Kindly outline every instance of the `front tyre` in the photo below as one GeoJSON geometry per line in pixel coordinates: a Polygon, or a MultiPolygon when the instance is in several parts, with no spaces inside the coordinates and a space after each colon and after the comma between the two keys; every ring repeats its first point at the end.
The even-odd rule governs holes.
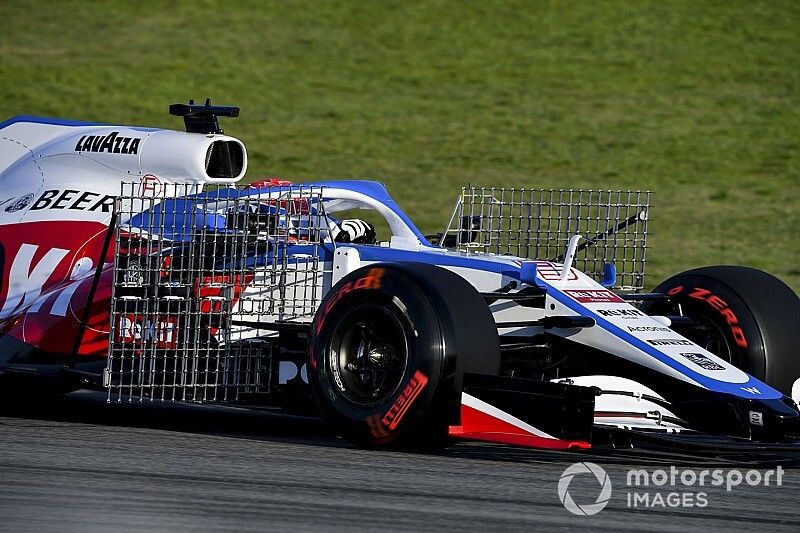
{"type": "Polygon", "coordinates": [[[471,285],[456,274],[434,266],[418,264],[378,264],[359,269],[344,277],[324,298],[312,325],[309,381],[322,414],[344,437],[360,446],[423,449],[437,449],[446,445],[449,425],[457,423],[459,415],[461,376],[465,370],[493,374],[499,373],[499,344],[496,327],[487,305],[471,285]]]}
{"type": "Polygon", "coordinates": [[[800,299],[786,284],[768,273],[748,267],[732,266],[713,266],[690,270],[676,275],[660,284],[654,291],[668,295],[673,302],[679,305],[683,314],[693,319],[696,326],[682,333],[696,343],[787,395],[791,394],[792,385],[800,376],[800,299]]]}

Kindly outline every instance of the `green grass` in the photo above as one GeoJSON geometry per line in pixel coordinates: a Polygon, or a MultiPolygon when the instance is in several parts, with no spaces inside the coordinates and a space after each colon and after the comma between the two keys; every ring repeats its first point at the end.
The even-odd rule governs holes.
{"type": "Polygon", "coordinates": [[[19,2],[7,0],[0,5],[0,118],[22,113],[179,128],[180,122],[166,113],[167,104],[193,97],[240,105],[242,117],[223,126],[249,146],[251,178],[277,175],[300,179],[369,178],[381,180],[425,232],[441,229],[461,184],[573,188],[638,188],[656,191],[649,285],[675,272],[704,264],[745,264],[772,271],[798,291],[800,282],[800,3],[793,1],[647,2],[473,1],[377,2],[19,2]]]}

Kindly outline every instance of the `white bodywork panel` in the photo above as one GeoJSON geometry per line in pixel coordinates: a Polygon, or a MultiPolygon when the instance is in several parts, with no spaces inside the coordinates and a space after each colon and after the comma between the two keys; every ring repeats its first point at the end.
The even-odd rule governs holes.
{"type": "MultiPolygon", "coordinates": [[[[241,141],[225,135],[207,135],[119,126],[73,126],[21,121],[9,125],[0,132],[0,186],[3,192],[2,204],[17,202],[20,208],[9,211],[0,210],[0,224],[25,221],[30,209],[45,191],[58,191],[58,195],[42,200],[58,200],[64,191],[75,190],[62,200],[60,209],[69,209],[70,219],[108,221],[110,211],[91,207],[105,195],[119,195],[122,183],[140,182],[142,195],[151,192],[161,196],[167,193],[164,184],[179,183],[194,184],[235,183],[243,177],[247,168],[247,153],[241,141]],[[217,142],[233,142],[241,148],[243,157],[241,173],[231,178],[214,178],[205,173],[210,146],[217,142]],[[95,194],[79,203],[82,192],[90,192],[95,194]]],[[[34,220],[63,219],[65,213],[46,209],[37,209],[34,220]]]]}
{"type": "Polygon", "coordinates": [[[677,418],[675,414],[661,404],[651,401],[647,397],[653,397],[665,402],[664,398],[655,391],[639,383],[629,379],[616,376],[600,375],[588,375],[550,380],[557,383],[567,383],[581,386],[598,388],[602,391],[595,399],[595,424],[627,428],[671,430],[682,429],[682,427],[672,422],[666,421],[662,417],[677,418]],[[618,394],[621,392],[630,394],[618,394]]]}

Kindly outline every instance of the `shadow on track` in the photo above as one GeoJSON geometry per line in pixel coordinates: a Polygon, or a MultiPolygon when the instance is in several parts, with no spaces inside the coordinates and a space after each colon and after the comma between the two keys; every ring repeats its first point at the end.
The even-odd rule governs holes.
{"type": "Polygon", "coordinates": [[[205,404],[138,402],[107,403],[105,392],[79,391],[67,395],[53,397],[48,401],[40,401],[0,405],[0,417],[21,418],[94,425],[144,428],[191,433],[220,435],[255,440],[294,440],[305,442],[309,439],[320,440],[320,445],[344,447],[348,444],[337,438],[331,428],[319,419],[309,417],[289,416],[266,410],[205,404]]]}
{"type": "MultiPolygon", "coordinates": [[[[105,392],[79,391],[45,401],[0,405],[0,417],[22,418],[47,421],[86,424],[98,426],[144,428],[168,431],[223,436],[230,438],[304,444],[332,448],[352,448],[348,442],[336,436],[333,428],[316,418],[284,415],[271,410],[206,404],[133,402],[107,403],[105,392]]],[[[607,464],[680,464],[730,465],[737,464],[766,467],[779,464],[787,468],[800,466],[800,459],[796,451],[757,455],[746,453],[701,453],[678,449],[600,448],[576,451],[536,450],[478,442],[460,442],[437,455],[475,460],[488,460],[519,463],[569,464],[582,461],[592,461],[607,464]]]]}

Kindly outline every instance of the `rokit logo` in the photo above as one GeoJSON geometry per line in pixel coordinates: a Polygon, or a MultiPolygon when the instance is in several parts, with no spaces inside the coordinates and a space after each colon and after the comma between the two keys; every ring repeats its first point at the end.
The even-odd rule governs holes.
{"type": "Polygon", "coordinates": [[[636,309],[600,309],[595,311],[602,316],[607,317],[635,318],[637,318],[641,316],[645,316],[645,313],[636,309]]]}
{"type": "Polygon", "coordinates": [[[604,289],[587,289],[583,290],[564,290],[566,294],[580,303],[622,303],[625,301],[614,293],[604,289]]]}
{"type": "Polygon", "coordinates": [[[177,345],[179,327],[177,317],[163,317],[158,320],[152,320],[136,315],[122,315],[118,317],[116,332],[118,340],[127,343],[145,343],[154,345],[158,348],[175,349],[177,345]]]}
{"type": "Polygon", "coordinates": [[[133,137],[123,137],[119,136],[119,132],[115,131],[107,135],[96,135],[82,136],[75,146],[75,152],[93,152],[100,153],[104,152],[122,154],[138,154],[141,138],[133,137]]]}

